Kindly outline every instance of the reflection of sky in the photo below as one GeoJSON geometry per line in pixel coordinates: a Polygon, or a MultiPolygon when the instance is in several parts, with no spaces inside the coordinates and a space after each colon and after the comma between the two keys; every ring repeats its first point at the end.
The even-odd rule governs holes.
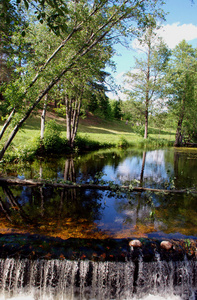
{"type": "MultiPolygon", "coordinates": [[[[108,191],[102,191],[98,192],[93,195],[90,191],[86,189],[85,196],[98,202],[101,206],[99,213],[94,219],[100,230],[106,230],[114,234],[125,231],[126,237],[134,232],[136,223],[137,224],[143,225],[144,230],[148,233],[148,227],[154,218],[154,231],[159,234],[168,230],[168,223],[162,219],[162,212],[157,218],[156,213],[153,219],[150,218],[158,207],[163,204],[157,194],[151,195],[151,201],[148,201],[148,197],[136,193],[124,198],[117,198],[113,196],[107,197],[108,191]]],[[[120,156],[120,159],[110,160],[109,165],[106,159],[106,165],[103,163],[99,166],[98,170],[105,174],[103,177],[104,180],[120,184],[124,184],[124,181],[131,181],[132,185],[137,185],[134,180],[139,180],[142,172],[143,158],[143,152],[137,152],[133,153],[128,153],[128,156],[124,158],[120,156]]],[[[165,188],[165,182],[170,182],[169,176],[172,176],[174,171],[174,165],[173,156],[170,161],[167,150],[155,150],[146,152],[145,162],[143,176],[143,186],[148,187],[161,188],[165,188]]],[[[84,179],[84,181],[91,179],[97,166],[93,159],[92,165],[87,163],[86,168],[77,170],[76,174],[77,180],[84,179]]],[[[18,201],[22,205],[28,202],[31,197],[30,188],[26,187],[22,187],[22,192],[18,201]]],[[[176,220],[175,227],[181,225],[182,227],[182,219],[180,220],[180,214],[179,216],[175,210],[174,220],[176,220]]],[[[64,168],[60,173],[58,168],[58,177],[63,178],[64,168]]],[[[184,212],[182,209],[181,214],[184,220],[184,212]]],[[[187,225],[186,223],[184,230],[187,231],[187,225]]],[[[20,178],[24,178],[24,176],[17,176],[20,178]]],[[[190,225],[188,225],[189,230],[191,230],[190,225]]],[[[83,205],[87,205],[85,201],[83,205]]],[[[168,211],[168,203],[166,208],[168,211]]],[[[181,178],[181,173],[179,173],[181,178]]]]}
{"type": "MultiPolygon", "coordinates": [[[[135,179],[140,181],[140,177],[142,169],[143,158],[139,156],[134,156],[132,157],[128,157],[122,162],[118,166],[114,172],[113,166],[105,166],[104,171],[107,175],[103,178],[106,180],[112,180],[116,182],[122,181],[123,182],[128,180],[130,181],[135,179]]],[[[167,171],[165,165],[164,150],[156,150],[154,151],[150,151],[146,153],[145,165],[144,170],[143,178],[148,185],[148,181],[158,183],[163,183],[168,180],[168,176],[167,171]]]]}

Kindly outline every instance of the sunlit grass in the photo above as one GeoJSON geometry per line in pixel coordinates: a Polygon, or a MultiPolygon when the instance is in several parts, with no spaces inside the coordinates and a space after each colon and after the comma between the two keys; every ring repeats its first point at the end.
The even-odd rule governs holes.
{"type": "MultiPolygon", "coordinates": [[[[81,119],[79,124],[78,133],[82,138],[87,138],[90,140],[98,142],[102,145],[103,144],[111,146],[118,144],[120,140],[124,138],[130,145],[134,146],[143,145],[144,141],[143,137],[134,132],[134,130],[131,124],[126,125],[125,121],[107,120],[97,118],[95,119],[81,119]]],[[[18,150],[27,146],[33,141],[40,136],[40,115],[29,118],[24,126],[17,134],[13,142],[13,146],[18,150]]],[[[150,132],[149,137],[146,144],[153,143],[157,140],[165,140],[169,142],[173,142],[175,138],[175,132],[168,129],[164,129],[150,128],[150,132]]],[[[51,118],[55,118],[57,122],[61,125],[62,131],[62,137],[66,138],[66,123],[65,119],[49,114],[47,121],[51,118]]]]}

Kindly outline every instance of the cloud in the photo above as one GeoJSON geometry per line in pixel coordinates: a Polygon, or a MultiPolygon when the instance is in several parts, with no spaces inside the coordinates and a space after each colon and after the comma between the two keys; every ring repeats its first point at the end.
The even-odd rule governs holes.
{"type": "MultiPolygon", "coordinates": [[[[196,39],[197,39],[197,26],[196,26],[192,24],[182,24],[181,26],[179,22],[171,24],[169,24],[163,26],[159,29],[157,31],[158,36],[163,38],[164,42],[168,45],[168,47],[172,49],[177,45],[184,39],[188,42],[192,41],[196,39]]],[[[136,50],[142,50],[144,49],[142,45],[140,45],[137,39],[134,39],[132,43],[132,47],[136,50]]]]}
{"type": "Polygon", "coordinates": [[[184,39],[188,42],[193,40],[196,39],[197,39],[197,26],[196,26],[192,24],[184,24],[180,25],[179,21],[178,23],[174,23],[170,25],[168,24],[164,26],[161,27],[158,31],[158,35],[162,37],[166,43],[171,49],[173,48],[180,42],[184,39]]]}

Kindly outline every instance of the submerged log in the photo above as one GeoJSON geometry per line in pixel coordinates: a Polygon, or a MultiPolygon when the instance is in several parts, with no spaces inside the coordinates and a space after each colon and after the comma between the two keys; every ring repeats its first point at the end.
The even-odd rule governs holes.
{"type": "Polygon", "coordinates": [[[179,194],[191,192],[193,193],[197,193],[197,191],[193,189],[170,190],[164,189],[159,189],[140,187],[134,187],[122,185],[123,186],[113,185],[104,185],[85,183],[87,184],[80,184],[72,182],[67,183],[66,181],[64,182],[52,181],[54,182],[41,180],[37,181],[36,181],[29,179],[24,179],[24,180],[17,178],[2,178],[4,177],[0,178],[0,185],[13,185],[30,186],[34,186],[57,187],[69,189],[80,189],[78,188],[85,189],[91,189],[110,190],[115,191],[116,189],[127,190],[130,192],[140,192],[149,191],[151,192],[168,194],[171,193],[179,194]]]}

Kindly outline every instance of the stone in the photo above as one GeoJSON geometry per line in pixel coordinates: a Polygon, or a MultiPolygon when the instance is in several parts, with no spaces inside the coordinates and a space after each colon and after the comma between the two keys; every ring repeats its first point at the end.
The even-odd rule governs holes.
{"type": "Polygon", "coordinates": [[[166,250],[170,250],[172,247],[173,246],[171,242],[167,241],[163,241],[160,243],[160,247],[166,250]]]}
{"type": "Polygon", "coordinates": [[[129,246],[131,247],[135,247],[133,248],[138,247],[142,247],[142,244],[139,240],[135,239],[137,240],[132,240],[129,242],[129,246]]]}

